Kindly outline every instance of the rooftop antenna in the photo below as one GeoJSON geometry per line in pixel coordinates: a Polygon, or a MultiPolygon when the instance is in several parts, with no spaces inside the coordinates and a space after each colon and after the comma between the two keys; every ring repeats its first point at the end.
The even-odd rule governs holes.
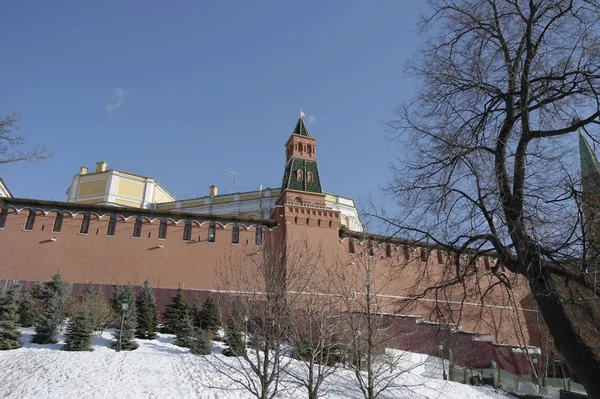
{"type": "Polygon", "coordinates": [[[235,172],[228,170],[226,170],[228,178],[232,179],[232,186],[231,193],[234,193],[235,191],[235,183],[238,179],[239,181],[239,174],[235,172]]]}

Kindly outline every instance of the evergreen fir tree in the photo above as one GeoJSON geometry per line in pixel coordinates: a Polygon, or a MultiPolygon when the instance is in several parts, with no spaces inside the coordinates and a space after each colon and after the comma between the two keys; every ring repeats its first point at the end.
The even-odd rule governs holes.
{"type": "Polygon", "coordinates": [[[190,353],[197,355],[208,355],[212,353],[212,344],[205,331],[201,329],[196,329],[194,339],[190,348],[190,353]]]}
{"type": "Polygon", "coordinates": [[[0,350],[8,350],[20,348],[22,345],[18,339],[21,335],[19,328],[19,323],[18,304],[21,288],[19,284],[14,284],[10,291],[2,298],[0,305],[1,312],[0,325],[1,329],[0,334],[0,350]]]}
{"type": "Polygon", "coordinates": [[[113,285],[112,287],[112,291],[110,301],[111,306],[115,312],[115,313],[120,314],[121,312],[121,303],[123,292],[123,287],[119,285],[113,285]]]}
{"type": "Polygon", "coordinates": [[[36,281],[35,285],[29,290],[29,293],[33,299],[42,300],[46,299],[45,287],[43,283],[40,281],[36,281]]]}
{"type": "Polygon", "coordinates": [[[188,312],[185,312],[181,320],[177,324],[176,337],[173,343],[178,346],[190,348],[194,345],[195,335],[196,335],[192,320],[188,312]]]}
{"type": "Polygon", "coordinates": [[[228,317],[227,322],[227,327],[225,333],[225,343],[229,346],[222,352],[226,356],[243,356],[246,350],[244,341],[244,337],[242,333],[241,327],[241,317],[237,311],[231,311],[228,317]]]}
{"type": "Polygon", "coordinates": [[[199,315],[200,323],[200,328],[204,330],[210,331],[216,334],[221,324],[220,319],[219,309],[216,302],[209,296],[203,304],[199,315]]]}
{"type": "Polygon", "coordinates": [[[198,298],[199,297],[195,297],[192,303],[189,308],[190,316],[192,319],[194,326],[197,330],[201,328],[201,310],[202,306],[198,298]]]}
{"type": "Polygon", "coordinates": [[[35,295],[43,298],[43,308],[39,317],[36,321],[36,331],[32,342],[39,344],[57,343],[58,328],[66,316],[69,298],[70,299],[68,287],[62,278],[60,271],[52,277],[51,281],[44,284],[43,291],[36,291],[35,295]]]}
{"type": "Polygon", "coordinates": [[[57,272],[50,281],[45,284],[45,300],[52,296],[57,298],[58,306],[59,311],[57,315],[61,322],[66,316],[67,311],[70,298],[69,288],[62,278],[61,272],[57,272]]]}
{"type": "Polygon", "coordinates": [[[131,286],[127,285],[121,292],[119,296],[120,298],[118,325],[113,336],[115,340],[112,345],[112,348],[118,350],[132,350],[137,349],[138,345],[134,340],[137,322],[137,315],[135,303],[135,298],[131,286]],[[122,310],[122,304],[126,302],[127,304],[127,310],[122,310]],[[121,344],[119,348],[119,338],[121,340],[121,344]]]}
{"type": "Polygon", "coordinates": [[[156,337],[157,319],[156,298],[148,280],[146,280],[142,289],[136,300],[137,312],[137,326],[136,335],[138,338],[149,339],[153,339],[156,337]]]}
{"type": "Polygon", "coordinates": [[[35,334],[32,341],[33,343],[42,344],[56,343],[57,341],[58,327],[62,321],[61,312],[63,311],[62,304],[58,296],[54,295],[47,299],[44,305],[43,311],[42,313],[36,322],[35,334]]]}
{"type": "Polygon", "coordinates": [[[31,290],[29,291],[24,291],[20,297],[18,305],[19,309],[19,322],[22,327],[32,327],[39,316],[38,300],[32,298],[31,290]]]}
{"type": "Polygon", "coordinates": [[[71,318],[68,325],[63,349],[67,351],[91,351],[92,334],[93,332],[88,312],[83,309],[81,309],[74,318],[71,318]]]}
{"type": "Polygon", "coordinates": [[[165,333],[169,333],[174,334],[178,329],[177,325],[184,316],[188,310],[188,306],[186,297],[185,297],[181,288],[178,288],[176,295],[171,298],[171,303],[167,305],[163,317],[165,321],[165,326],[162,331],[165,333]]]}

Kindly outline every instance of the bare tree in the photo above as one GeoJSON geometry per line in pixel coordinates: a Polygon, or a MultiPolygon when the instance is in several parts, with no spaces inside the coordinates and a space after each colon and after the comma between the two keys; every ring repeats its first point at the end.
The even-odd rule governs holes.
{"type": "MultiPolygon", "coordinates": [[[[398,173],[389,188],[402,206],[403,216],[394,218],[382,215],[399,233],[416,240],[433,242],[451,252],[468,248],[475,257],[493,254],[500,262],[491,271],[498,283],[511,290],[516,282],[507,280],[505,270],[527,285],[559,350],[592,397],[600,397],[600,368],[599,347],[600,317],[595,280],[597,262],[588,256],[588,243],[583,225],[574,176],[573,147],[577,130],[597,126],[600,113],[600,67],[599,2],[594,0],[431,0],[432,16],[424,19],[422,29],[428,39],[419,58],[408,67],[410,71],[422,84],[413,102],[397,110],[397,119],[389,123],[394,135],[411,152],[393,170],[398,173]]],[[[455,262],[443,288],[464,285],[466,278],[476,272],[477,262],[455,262]]],[[[588,137],[598,143],[599,136],[595,132],[588,137]]]]}
{"type": "Polygon", "coordinates": [[[388,294],[400,276],[402,269],[392,259],[382,260],[382,252],[377,244],[365,236],[362,244],[356,241],[351,243],[352,250],[348,257],[340,258],[328,268],[328,278],[332,283],[333,292],[339,295],[341,304],[340,310],[345,326],[345,339],[347,343],[347,365],[353,370],[357,384],[365,399],[374,399],[389,389],[399,386],[398,377],[417,365],[406,367],[408,363],[400,356],[388,356],[386,350],[399,335],[392,330],[389,318],[394,310],[393,303],[388,294]]]}
{"type": "MultiPolygon", "coordinates": [[[[236,353],[235,362],[227,362],[217,357],[209,358],[216,370],[240,387],[260,399],[271,399],[281,391],[281,379],[292,358],[283,346],[286,338],[285,332],[290,324],[291,309],[295,308],[298,295],[288,295],[288,292],[297,293],[306,291],[307,275],[318,262],[319,251],[308,247],[307,241],[300,239],[293,244],[287,246],[274,232],[264,240],[262,247],[250,253],[238,253],[227,257],[220,264],[220,280],[228,299],[227,311],[235,310],[243,319],[244,335],[249,337],[246,350],[241,353],[236,353]]],[[[232,387],[219,387],[227,390],[232,387]]]]}
{"type": "Polygon", "coordinates": [[[318,269],[321,265],[313,264],[306,275],[309,280],[306,285],[306,292],[288,292],[288,296],[296,296],[293,300],[295,307],[291,310],[292,318],[285,335],[293,351],[293,357],[299,361],[296,367],[289,367],[286,372],[292,382],[306,390],[309,399],[315,399],[327,394],[322,387],[325,380],[336,371],[346,357],[347,349],[347,341],[343,339],[345,326],[344,319],[340,314],[341,306],[339,296],[332,293],[332,281],[321,274],[318,269]]]}
{"type": "Polygon", "coordinates": [[[37,146],[30,150],[26,151],[19,150],[19,147],[23,145],[25,140],[24,137],[15,135],[15,131],[19,129],[18,124],[21,120],[19,112],[14,112],[9,115],[0,115],[0,164],[4,164],[25,161],[37,161],[45,159],[51,156],[45,148],[37,146]]]}

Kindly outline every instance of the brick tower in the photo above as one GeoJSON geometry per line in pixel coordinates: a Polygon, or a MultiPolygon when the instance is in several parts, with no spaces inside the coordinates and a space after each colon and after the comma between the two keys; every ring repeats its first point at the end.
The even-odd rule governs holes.
{"type": "Polygon", "coordinates": [[[293,225],[338,229],[340,225],[340,215],[339,211],[327,209],[325,200],[326,194],[323,192],[316,157],[316,138],[309,135],[304,119],[304,115],[302,111],[295,128],[286,143],[286,161],[282,185],[282,192],[271,218],[283,225],[293,225]]]}

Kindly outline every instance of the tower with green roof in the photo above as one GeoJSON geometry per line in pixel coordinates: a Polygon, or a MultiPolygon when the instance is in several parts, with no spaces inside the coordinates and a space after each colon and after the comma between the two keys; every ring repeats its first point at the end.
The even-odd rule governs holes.
{"type": "Polygon", "coordinates": [[[309,226],[339,228],[340,222],[339,211],[327,210],[325,199],[326,195],[323,191],[316,156],[316,138],[310,135],[304,119],[304,114],[301,110],[300,116],[293,131],[285,145],[286,151],[286,159],[282,184],[282,192],[272,218],[282,223],[291,223],[309,226]]]}

